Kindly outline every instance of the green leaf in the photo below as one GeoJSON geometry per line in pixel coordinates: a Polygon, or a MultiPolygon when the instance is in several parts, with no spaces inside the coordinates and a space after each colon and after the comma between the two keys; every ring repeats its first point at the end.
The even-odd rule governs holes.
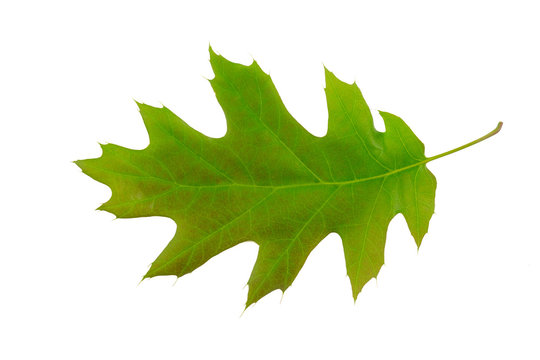
{"type": "Polygon", "coordinates": [[[418,246],[426,233],[434,208],[436,179],[425,165],[430,161],[469,146],[495,134],[500,128],[473,142],[432,158],[425,158],[423,144],[399,117],[380,111],[386,129],[385,133],[375,130],[371,113],[358,87],[342,82],[325,68],[326,91],[329,119],[327,136],[319,137],[310,134],[289,114],[269,76],[254,61],[249,67],[230,62],[210,50],[210,61],[216,77],[210,81],[227,120],[227,134],[221,138],[210,138],[196,131],[165,107],[161,109],[138,103],[150,140],[149,146],[141,151],[110,144],[102,145],[103,153],[100,158],[76,161],[82,172],[112,188],[112,198],[99,208],[122,218],[161,216],[172,218],[177,224],[176,235],[153,263],[145,278],[163,275],[182,276],[191,272],[219,253],[242,242],[253,241],[259,245],[258,257],[248,282],[249,290],[246,307],[276,289],[286,290],[292,283],[312,250],[332,231],[342,238],[347,270],[355,300],[365,283],[378,274],[384,260],[384,249],[388,225],[396,214],[402,213],[418,246]]]}

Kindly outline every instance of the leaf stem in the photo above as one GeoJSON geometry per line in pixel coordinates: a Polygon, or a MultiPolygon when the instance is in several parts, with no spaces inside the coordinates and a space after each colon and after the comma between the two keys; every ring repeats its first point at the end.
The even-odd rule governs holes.
{"type": "Polygon", "coordinates": [[[448,155],[459,151],[476,144],[481,142],[493,136],[498,133],[501,129],[503,124],[503,122],[499,122],[496,128],[490,132],[483,136],[475,140],[456,148],[437,155],[430,157],[423,161],[425,163],[444,157],[448,155]]]}

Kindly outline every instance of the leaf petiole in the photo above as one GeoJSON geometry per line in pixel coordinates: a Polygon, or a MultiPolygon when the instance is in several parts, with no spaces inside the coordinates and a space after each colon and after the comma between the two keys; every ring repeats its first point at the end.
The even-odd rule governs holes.
{"type": "Polygon", "coordinates": [[[483,136],[475,140],[456,148],[442,153],[434,156],[430,157],[423,161],[423,163],[425,163],[444,157],[453,153],[457,152],[481,142],[493,136],[498,133],[501,129],[503,124],[503,122],[499,122],[496,128],[490,132],[483,136]]]}

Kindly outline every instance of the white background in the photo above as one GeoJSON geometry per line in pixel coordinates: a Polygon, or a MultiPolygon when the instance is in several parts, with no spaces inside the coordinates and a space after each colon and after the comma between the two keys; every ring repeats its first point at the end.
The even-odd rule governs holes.
{"type": "Polygon", "coordinates": [[[421,359],[540,359],[540,259],[538,167],[540,76],[538,1],[335,1],[324,3],[293,1],[131,1],[3,1],[0,6],[0,223],[0,358],[7,359],[296,359],[300,358],[421,359]],[[247,64],[254,58],[270,73],[290,112],[311,132],[322,137],[326,130],[323,63],[345,82],[357,81],[372,109],[390,111],[402,117],[425,144],[428,157],[460,145],[493,130],[499,120],[505,123],[500,134],[479,145],[429,164],[438,180],[435,214],[419,253],[401,215],[389,225],[385,264],[377,280],[369,282],[354,305],[339,237],[332,233],[314,250],[292,287],[283,295],[276,291],[242,313],[247,292],[246,283],[258,252],[255,243],[245,243],[219,255],[193,273],[178,280],[169,276],[138,282],[175,232],[175,223],[165,218],[114,220],[111,214],[93,210],[110,197],[110,190],[81,173],[71,161],[100,156],[99,142],[109,142],[141,150],[149,141],[133,99],[157,106],[165,104],[198,130],[217,138],[225,133],[225,119],[206,79],[213,76],[209,61],[208,44],[230,60],[247,64]]]}

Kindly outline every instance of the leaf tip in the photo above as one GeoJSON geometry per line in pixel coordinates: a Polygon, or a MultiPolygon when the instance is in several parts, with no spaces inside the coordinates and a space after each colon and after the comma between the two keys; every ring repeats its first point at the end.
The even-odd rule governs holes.
{"type": "Polygon", "coordinates": [[[133,100],[136,104],[138,108],[141,113],[145,110],[144,109],[147,105],[134,99],[133,100]]]}
{"type": "Polygon", "coordinates": [[[253,56],[251,56],[252,58],[252,63],[247,67],[253,68],[257,70],[259,70],[263,72],[264,74],[269,76],[269,74],[266,74],[262,69],[253,56]]]}
{"type": "Polygon", "coordinates": [[[216,59],[222,56],[216,53],[210,44],[209,45],[209,49],[208,49],[210,56],[210,61],[211,63],[216,59]]]}
{"type": "Polygon", "coordinates": [[[108,210],[107,209],[107,202],[104,203],[100,205],[100,206],[96,208],[96,210],[101,211],[110,211],[108,210]]]}
{"type": "Polygon", "coordinates": [[[325,92],[328,90],[330,82],[335,80],[335,76],[323,63],[324,71],[325,86],[324,88],[325,92]]]}
{"type": "Polygon", "coordinates": [[[243,315],[246,310],[254,304],[255,304],[256,301],[252,301],[254,300],[248,298],[244,306],[244,308],[241,315],[243,315]]]}
{"type": "Polygon", "coordinates": [[[327,66],[323,64],[324,71],[325,75],[325,79],[327,79],[336,76],[326,67],[327,66]]]}
{"type": "Polygon", "coordinates": [[[254,303],[248,304],[247,301],[239,317],[241,318],[249,307],[254,303]]]}
{"type": "Polygon", "coordinates": [[[143,277],[142,276],[141,282],[145,280],[146,279],[148,279],[153,277],[156,276],[152,274],[152,265],[150,265],[150,268],[143,277]]]}
{"type": "Polygon", "coordinates": [[[352,291],[353,303],[356,304],[358,296],[360,291],[353,289],[352,291]]]}
{"type": "Polygon", "coordinates": [[[137,285],[137,287],[141,285],[141,284],[146,278],[143,276],[140,280],[137,285]]]}
{"type": "Polygon", "coordinates": [[[90,159],[84,159],[80,160],[76,160],[71,162],[76,165],[82,172],[86,174],[89,166],[89,160],[92,160],[90,159]]]}

